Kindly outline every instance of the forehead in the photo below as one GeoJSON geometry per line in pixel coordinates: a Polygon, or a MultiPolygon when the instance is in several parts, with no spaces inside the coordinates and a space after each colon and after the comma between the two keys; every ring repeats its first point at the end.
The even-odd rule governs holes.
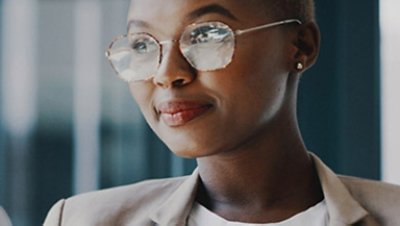
{"type": "Polygon", "coordinates": [[[179,26],[183,26],[194,22],[198,22],[198,19],[210,17],[214,19],[228,20],[234,22],[251,24],[264,23],[269,19],[264,6],[263,0],[180,0],[132,0],[128,16],[128,23],[133,21],[134,26],[150,26],[158,28],[171,28],[179,26]]]}

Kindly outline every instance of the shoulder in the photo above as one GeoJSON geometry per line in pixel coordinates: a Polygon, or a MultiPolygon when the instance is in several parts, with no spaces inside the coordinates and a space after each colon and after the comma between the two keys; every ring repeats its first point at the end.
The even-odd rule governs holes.
{"type": "Polygon", "coordinates": [[[387,221],[393,219],[400,220],[400,186],[378,181],[346,176],[339,176],[340,179],[350,192],[353,197],[371,214],[375,216],[382,221],[387,221]]]}
{"type": "Polygon", "coordinates": [[[186,177],[179,177],[175,178],[161,179],[148,180],[129,185],[122,186],[101,190],[78,195],[72,197],[67,199],[69,205],[73,205],[75,203],[89,202],[92,203],[94,202],[100,204],[103,202],[110,204],[110,200],[112,203],[129,202],[136,201],[138,202],[144,200],[147,202],[153,202],[164,199],[178,187],[182,184],[186,177]],[[150,198],[152,200],[147,200],[150,198]]]}
{"type": "Polygon", "coordinates": [[[123,222],[134,217],[138,221],[143,220],[143,225],[145,225],[144,221],[148,220],[147,213],[165,200],[184,182],[186,177],[178,177],[174,178],[149,180],[129,185],[122,186],[96,191],[78,195],[65,199],[61,200],[55,204],[49,212],[44,225],[80,225],[84,224],[89,225],[97,225],[96,222],[108,223],[117,222],[123,222]]]}
{"type": "Polygon", "coordinates": [[[388,205],[394,205],[400,208],[400,186],[379,181],[365,179],[347,176],[339,176],[340,180],[342,181],[356,199],[363,200],[369,201],[368,200],[374,201],[375,204],[379,204],[381,202],[385,202],[381,204],[388,205]]]}
{"type": "Polygon", "coordinates": [[[5,226],[11,226],[11,223],[4,209],[0,206],[0,225],[5,226]]]}

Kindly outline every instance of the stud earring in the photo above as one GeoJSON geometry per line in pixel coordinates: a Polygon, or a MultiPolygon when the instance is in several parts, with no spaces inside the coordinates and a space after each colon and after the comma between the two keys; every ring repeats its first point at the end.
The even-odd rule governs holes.
{"type": "Polygon", "coordinates": [[[304,66],[302,62],[298,62],[296,65],[296,69],[299,71],[303,70],[304,68],[304,66]]]}

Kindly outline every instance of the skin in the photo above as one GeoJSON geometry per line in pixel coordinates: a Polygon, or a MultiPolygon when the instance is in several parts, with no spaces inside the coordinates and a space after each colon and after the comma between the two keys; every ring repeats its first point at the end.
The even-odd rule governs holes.
{"type": "MultiPolygon", "coordinates": [[[[163,58],[159,69],[152,79],[142,82],[130,83],[130,90],[148,123],[155,132],[175,154],[185,157],[197,158],[201,181],[196,200],[217,214],[229,220],[256,223],[266,223],[282,221],[314,205],[324,199],[313,164],[308,155],[299,130],[296,115],[296,105],[297,89],[300,75],[296,67],[296,62],[302,62],[307,69],[315,62],[319,49],[319,34],[317,26],[313,22],[301,25],[285,25],[237,37],[234,59],[226,68],[209,72],[201,72],[194,70],[181,54],[177,43],[163,46],[163,58]],[[211,109],[199,117],[181,126],[168,126],[160,117],[156,109],[160,102],[183,101],[202,101],[212,104],[211,109]]],[[[169,0],[167,5],[164,0],[132,0],[128,21],[136,21],[129,26],[129,32],[148,32],[159,40],[178,40],[184,28],[189,24],[207,21],[220,21],[229,25],[233,30],[246,28],[277,21],[262,6],[265,1],[258,0],[243,1],[221,0],[169,0]],[[187,17],[198,9],[211,4],[217,4],[230,12],[236,19],[213,11],[191,17],[187,17]]]]}

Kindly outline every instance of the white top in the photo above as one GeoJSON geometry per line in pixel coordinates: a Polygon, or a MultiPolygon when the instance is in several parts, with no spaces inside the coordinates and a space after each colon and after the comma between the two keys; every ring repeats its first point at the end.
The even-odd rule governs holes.
{"type": "Polygon", "coordinates": [[[297,226],[301,225],[314,226],[328,226],[329,220],[329,216],[325,200],[324,200],[312,207],[302,212],[297,214],[290,218],[281,222],[274,223],[260,224],[246,223],[238,222],[234,222],[228,221],[212,212],[198,203],[194,203],[193,207],[189,216],[188,222],[188,226],[297,226]]]}

